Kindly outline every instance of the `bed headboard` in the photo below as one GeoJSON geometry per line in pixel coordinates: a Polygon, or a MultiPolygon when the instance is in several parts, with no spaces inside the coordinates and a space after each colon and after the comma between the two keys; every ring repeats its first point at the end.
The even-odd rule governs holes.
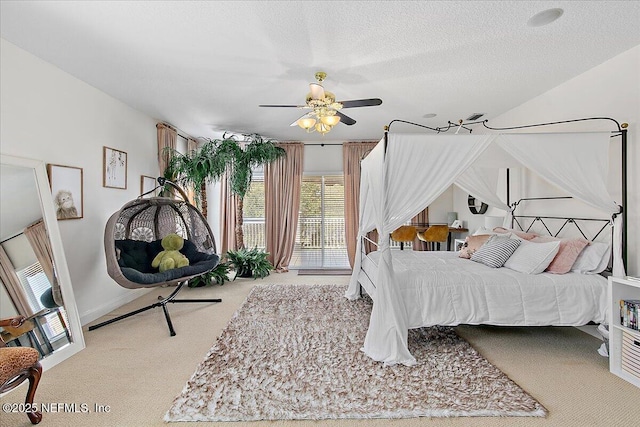
{"type": "MultiPolygon", "coordinates": [[[[521,230],[525,232],[534,232],[541,235],[546,235],[559,238],[582,238],[594,242],[604,242],[610,244],[613,252],[612,229],[613,222],[611,218],[599,217],[560,216],[552,215],[534,215],[520,214],[517,208],[522,208],[521,203],[526,201],[536,205],[538,201],[547,201],[551,200],[560,201],[576,200],[569,196],[562,197],[553,197],[523,198],[512,204],[513,208],[512,228],[521,230]]],[[[606,271],[611,272],[611,260],[610,264],[606,271]]],[[[536,208],[531,209],[535,212],[536,208]]]]}

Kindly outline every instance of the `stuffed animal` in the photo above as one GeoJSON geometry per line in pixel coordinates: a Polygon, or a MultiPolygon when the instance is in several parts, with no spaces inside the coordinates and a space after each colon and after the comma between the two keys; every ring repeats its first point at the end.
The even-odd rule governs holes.
{"type": "Polygon", "coordinates": [[[183,248],[184,242],[183,238],[176,234],[169,234],[162,239],[161,244],[165,250],[159,253],[153,260],[151,264],[153,268],[159,268],[160,273],[170,269],[183,267],[189,265],[189,259],[178,251],[183,248]]]}

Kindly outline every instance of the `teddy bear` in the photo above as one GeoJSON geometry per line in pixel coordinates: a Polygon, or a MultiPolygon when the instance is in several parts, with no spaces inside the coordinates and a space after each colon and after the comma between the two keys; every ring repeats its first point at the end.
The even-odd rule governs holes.
{"type": "Polygon", "coordinates": [[[161,244],[165,250],[161,251],[153,260],[151,264],[153,268],[159,268],[159,272],[163,272],[170,269],[183,267],[189,265],[189,259],[178,251],[183,248],[184,242],[183,238],[176,234],[169,234],[162,239],[161,244]]]}

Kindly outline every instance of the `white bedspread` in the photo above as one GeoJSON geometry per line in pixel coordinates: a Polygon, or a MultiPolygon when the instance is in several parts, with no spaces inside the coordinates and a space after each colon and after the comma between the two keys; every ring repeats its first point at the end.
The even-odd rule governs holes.
{"type": "MultiPolygon", "coordinates": [[[[506,268],[494,269],[467,259],[458,258],[458,252],[424,252],[405,250],[393,252],[393,263],[400,294],[407,308],[406,318],[409,328],[438,325],[479,324],[521,326],[573,326],[584,325],[591,321],[598,323],[605,322],[608,308],[607,299],[607,281],[603,276],[572,273],[561,275],[546,273],[534,275],[523,274],[506,268]]],[[[365,274],[372,278],[376,278],[378,252],[373,252],[363,261],[361,275],[365,274]]],[[[364,280],[360,280],[371,295],[375,301],[375,292],[364,280]]]]}

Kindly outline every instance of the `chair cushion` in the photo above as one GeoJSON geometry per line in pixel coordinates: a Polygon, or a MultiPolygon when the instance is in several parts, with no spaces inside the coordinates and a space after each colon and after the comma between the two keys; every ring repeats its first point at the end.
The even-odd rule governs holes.
{"type": "Polygon", "coordinates": [[[30,347],[0,347],[0,386],[4,385],[5,383],[13,378],[23,370],[33,366],[39,359],[39,355],[38,351],[30,347]]]}
{"type": "Polygon", "coordinates": [[[183,267],[160,272],[150,266],[155,256],[162,251],[161,239],[151,242],[128,240],[116,240],[115,245],[120,254],[118,263],[123,274],[127,279],[133,282],[148,285],[172,281],[184,277],[192,276],[204,273],[216,267],[219,261],[219,255],[199,252],[194,244],[188,240],[184,240],[184,245],[180,252],[184,254],[190,261],[190,265],[183,267]]]}

